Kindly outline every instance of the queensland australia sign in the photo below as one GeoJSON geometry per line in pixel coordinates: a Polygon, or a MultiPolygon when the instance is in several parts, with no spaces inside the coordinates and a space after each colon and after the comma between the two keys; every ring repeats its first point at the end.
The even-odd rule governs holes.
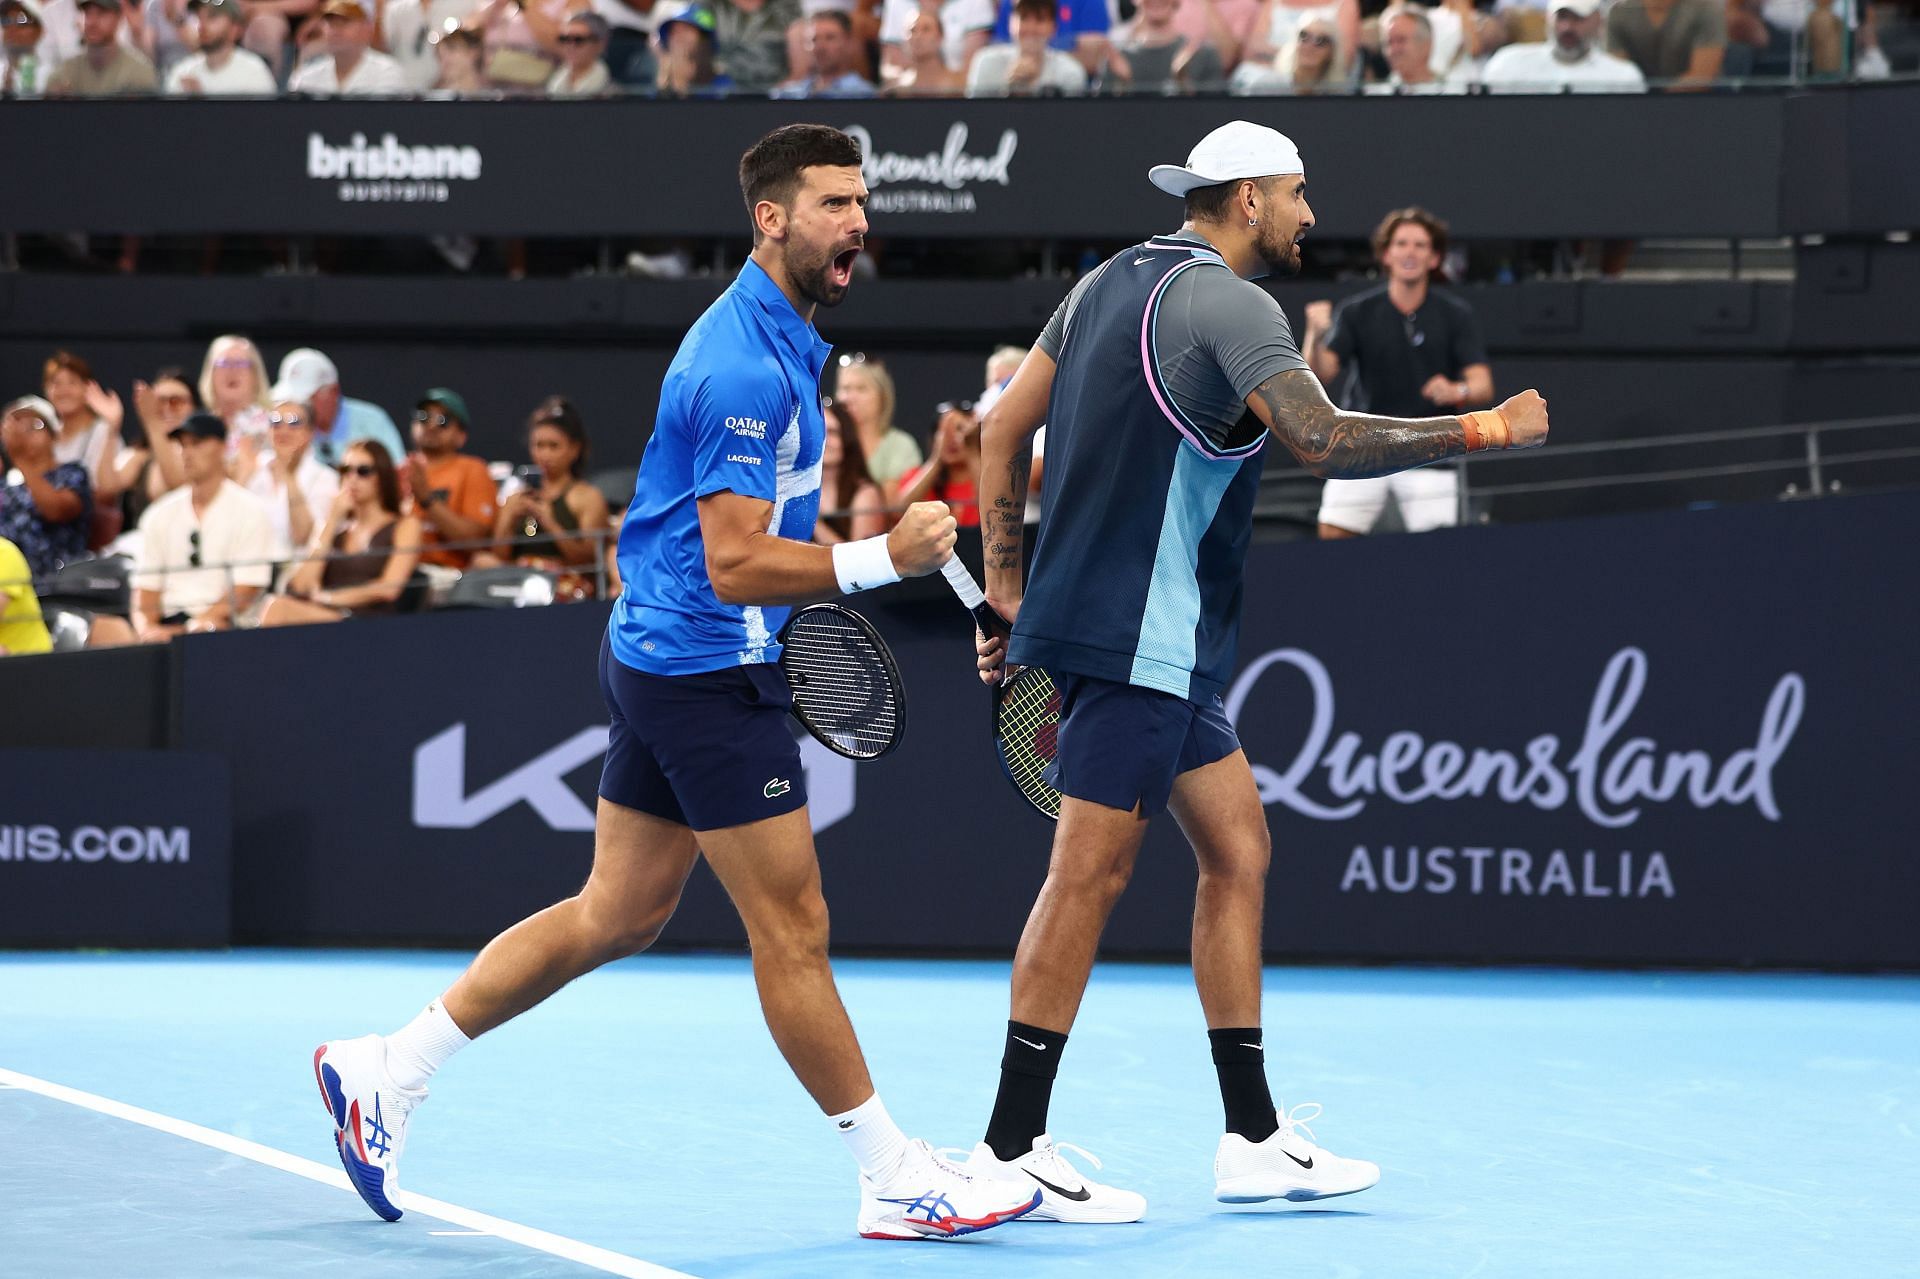
{"type": "Polygon", "coordinates": [[[877,214],[971,215],[980,212],[980,198],[990,191],[1009,189],[1019,142],[1018,131],[1008,126],[994,136],[974,137],[966,121],[953,121],[933,146],[919,147],[920,133],[903,134],[895,129],[884,129],[877,135],[860,123],[846,125],[844,130],[858,142],[865,161],[862,173],[870,192],[869,209],[877,214]]]}

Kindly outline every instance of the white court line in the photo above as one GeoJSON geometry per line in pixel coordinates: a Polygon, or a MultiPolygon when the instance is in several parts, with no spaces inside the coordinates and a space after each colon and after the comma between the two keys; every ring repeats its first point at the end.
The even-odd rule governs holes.
{"type": "MultiPolygon", "coordinates": [[[[354,1194],[344,1171],[222,1132],[0,1067],[0,1086],[20,1089],[179,1137],[354,1194]]],[[[412,1192],[399,1192],[402,1209],[506,1240],[627,1279],[695,1279],[688,1274],[412,1192]]]]}

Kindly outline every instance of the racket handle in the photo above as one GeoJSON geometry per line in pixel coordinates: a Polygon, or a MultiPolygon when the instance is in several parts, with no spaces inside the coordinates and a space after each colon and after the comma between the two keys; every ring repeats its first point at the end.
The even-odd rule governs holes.
{"type": "Polygon", "coordinates": [[[986,602],[982,591],[964,564],[955,556],[951,556],[942,566],[942,573],[959,600],[969,611],[984,634],[1004,638],[1010,635],[1011,627],[986,602]]]}

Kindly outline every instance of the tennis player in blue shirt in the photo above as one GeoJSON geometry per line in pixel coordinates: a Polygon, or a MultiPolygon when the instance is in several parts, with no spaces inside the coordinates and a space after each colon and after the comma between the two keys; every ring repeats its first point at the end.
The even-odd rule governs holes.
{"type": "Polygon", "coordinates": [[[980,493],[990,602],[1016,625],[1008,650],[982,639],[982,676],[996,680],[1002,661],[1048,668],[1063,694],[1054,779],[1064,796],[1047,878],[1018,946],[999,1095],[969,1170],[1047,1186],[1037,1218],[1098,1222],[1135,1220],[1146,1208],[1141,1195],[1088,1180],[1067,1164],[1046,1129],[1051,1087],[1111,909],[1125,886],[1150,817],[1170,808],[1198,858],[1191,955],[1227,1121],[1215,1159],[1215,1196],[1222,1201],[1312,1200],[1366,1190],[1380,1177],[1374,1163],[1337,1156],[1310,1141],[1314,1102],[1278,1113],[1265,1076],[1260,1012],[1262,915],[1271,841],[1252,773],[1221,703],[1234,666],[1244,565],[1264,447],[1275,438],[1317,476],[1381,475],[1481,449],[1538,446],[1549,428],[1545,400],[1530,390],[1489,411],[1411,421],[1343,412],[1333,406],[1300,354],[1276,300],[1250,281],[1271,271],[1298,272],[1301,240],[1313,222],[1299,150],[1274,129],[1236,120],[1208,134],[1183,165],[1156,165],[1148,177],[1161,191],[1185,198],[1185,224],[1115,255],[1074,286],[984,423],[980,493]],[[1028,440],[1044,419],[1048,429],[1042,515],[1030,581],[1021,581],[1028,440]]]}
{"type": "Polygon", "coordinates": [[[1015,1218],[1039,1204],[1039,1188],[972,1177],[900,1133],[876,1093],[829,969],[827,920],[777,636],[792,604],[927,574],[950,558],[955,519],[941,502],[914,504],[890,534],[830,548],[810,543],[819,503],[824,422],[818,382],[830,348],[811,324],[814,309],[843,301],[867,230],[860,150],[849,136],[821,125],[790,125],[765,136],[740,161],[740,181],[756,244],[737,280],[691,328],[670,366],[617,549],[624,589],[613,610],[599,668],[612,726],[600,788],[593,869],[584,889],[498,936],[445,993],[398,1033],[324,1043],[313,1062],[342,1161],[361,1196],[382,1218],[398,1219],[397,1170],[411,1112],[426,1096],[426,1081],[453,1052],[602,964],[647,948],[671,917],[696,858],[704,855],[739,911],[748,932],[763,1011],[778,1047],[859,1163],[858,1233],[880,1239],[954,1238],[1015,1218]]]}

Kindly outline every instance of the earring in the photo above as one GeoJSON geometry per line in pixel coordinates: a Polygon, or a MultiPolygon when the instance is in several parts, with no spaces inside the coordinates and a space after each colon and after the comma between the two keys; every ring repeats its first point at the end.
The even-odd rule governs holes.
{"type": "Polygon", "coordinates": [[[1247,226],[1260,226],[1260,218],[1247,218],[1247,226]]]}

